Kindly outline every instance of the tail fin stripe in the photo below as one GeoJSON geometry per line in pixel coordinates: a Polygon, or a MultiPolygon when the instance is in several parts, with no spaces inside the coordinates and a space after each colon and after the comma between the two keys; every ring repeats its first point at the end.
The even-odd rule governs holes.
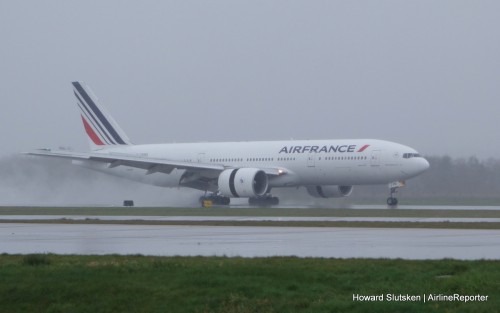
{"type": "Polygon", "coordinates": [[[97,132],[102,140],[107,144],[115,144],[110,138],[108,135],[93,115],[85,105],[79,96],[75,91],[74,93],[77,98],[77,103],[80,108],[81,111],[85,116],[87,120],[90,124],[92,124],[93,129],[97,132]]]}
{"type": "Polygon", "coordinates": [[[116,141],[112,139],[112,136],[95,114],[86,102],[82,100],[83,97],[79,95],[77,91],[74,91],[74,93],[81,105],[85,110],[83,111],[86,113],[87,117],[91,117],[93,122],[94,126],[97,126],[100,131],[104,136],[100,136],[108,142],[108,144],[116,144],[116,141]]]}
{"type": "Polygon", "coordinates": [[[86,132],[90,138],[94,143],[95,144],[100,146],[105,144],[100,140],[100,139],[98,135],[96,135],[96,134],[92,128],[87,122],[83,115],[81,116],[84,126],[86,132]]]}
{"type": "Polygon", "coordinates": [[[126,144],[107,120],[102,113],[89,96],[78,82],[74,83],[73,83],[78,92],[82,96],[85,101],[101,122],[103,126],[107,129],[110,134],[114,139],[114,140],[120,144],[126,144]]]}
{"type": "MultiPolygon", "coordinates": [[[[105,137],[107,136],[103,136],[102,129],[98,129],[101,127],[98,124],[97,127],[95,123],[92,119],[94,118],[91,116],[89,117],[88,113],[82,108],[81,104],[77,102],[77,103],[80,108],[82,114],[82,118],[84,118],[87,124],[92,130],[94,134],[99,137],[101,142],[108,145],[110,144],[110,140],[105,137]]],[[[86,132],[90,135],[87,130],[87,128],[85,128],[86,132]]]]}

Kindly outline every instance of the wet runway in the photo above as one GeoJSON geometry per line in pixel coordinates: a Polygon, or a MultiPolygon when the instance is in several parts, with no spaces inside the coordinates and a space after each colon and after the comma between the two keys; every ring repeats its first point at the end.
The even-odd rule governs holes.
{"type": "Polygon", "coordinates": [[[199,221],[239,221],[237,222],[249,221],[300,222],[300,221],[313,222],[415,222],[438,223],[446,222],[455,223],[460,222],[464,223],[491,222],[500,223],[500,218],[461,218],[439,217],[292,217],[252,216],[134,216],[128,216],[74,215],[0,215],[0,221],[42,220],[70,220],[79,221],[88,220],[111,221],[199,221]]]}
{"type": "MultiPolygon", "coordinates": [[[[486,206],[480,205],[476,206],[462,205],[398,205],[397,208],[399,210],[500,210],[500,206],[486,206]]],[[[383,204],[367,205],[350,204],[340,207],[336,207],[336,209],[352,209],[354,210],[359,209],[364,210],[368,209],[379,210],[392,210],[387,205],[383,204]]],[[[303,206],[299,206],[281,205],[279,206],[273,206],[273,208],[281,208],[285,209],[289,208],[296,209],[314,209],[318,208],[327,209],[332,209],[332,207],[328,206],[323,207],[315,205],[303,206]]],[[[230,207],[237,209],[253,208],[247,205],[231,205],[230,207]]]]}
{"type": "Polygon", "coordinates": [[[146,225],[16,224],[0,224],[0,253],[18,254],[41,253],[74,254],[134,254],[172,256],[178,255],[187,256],[232,256],[253,257],[288,256],[309,257],[435,259],[449,258],[458,259],[500,259],[500,230],[440,229],[355,228],[275,227],[224,227],[202,226],[152,226],[146,225]]]}

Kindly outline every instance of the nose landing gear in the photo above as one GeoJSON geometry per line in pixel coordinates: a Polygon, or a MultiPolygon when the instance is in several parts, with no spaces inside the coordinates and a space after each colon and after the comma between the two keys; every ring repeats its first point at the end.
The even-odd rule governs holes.
{"type": "Polygon", "coordinates": [[[389,184],[390,194],[389,198],[387,198],[387,204],[390,208],[394,208],[397,207],[398,203],[398,199],[395,196],[396,192],[397,194],[397,189],[405,186],[405,182],[403,181],[396,181],[398,182],[393,182],[389,184]]]}
{"type": "Polygon", "coordinates": [[[392,196],[392,192],[391,191],[391,195],[388,199],[387,197],[387,203],[389,207],[396,207],[398,204],[398,199],[392,196]]]}

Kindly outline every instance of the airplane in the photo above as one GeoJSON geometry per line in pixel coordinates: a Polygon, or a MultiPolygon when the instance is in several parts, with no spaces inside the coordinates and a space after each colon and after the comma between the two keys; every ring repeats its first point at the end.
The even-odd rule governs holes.
{"type": "Polygon", "coordinates": [[[27,153],[31,155],[72,160],[73,164],[101,172],[157,186],[193,188],[205,192],[199,199],[202,206],[230,204],[231,198],[248,198],[250,205],[270,206],[279,204],[279,198],[271,195],[272,188],[305,187],[310,196],[318,198],[337,198],[351,195],[354,185],[388,184],[390,191],[387,204],[393,207],[399,203],[395,195],[397,189],[405,185],[405,181],[422,173],[429,168],[429,162],[415,150],[405,145],[383,140],[367,139],[313,140],[231,142],[148,144],[133,144],[122,129],[84,83],[75,80],[72,84],[82,122],[90,144],[90,152],[76,152],[65,150],[42,149],[27,153]]]}

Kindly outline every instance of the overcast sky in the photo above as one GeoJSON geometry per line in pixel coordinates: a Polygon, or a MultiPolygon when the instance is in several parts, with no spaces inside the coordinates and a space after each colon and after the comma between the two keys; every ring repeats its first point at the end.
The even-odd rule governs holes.
{"type": "Polygon", "coordinates": [[[0,124],[2,156],[36,148],[70,146],[77,150],[88,149],[70,82],[76,80],[85,81],[135,143],[304,139],[373,138],[390,140],[411,146],[425,155],[450,155],[454,157],[500,157],[500,1],[257,1],[0,1],[0,124]]]}

